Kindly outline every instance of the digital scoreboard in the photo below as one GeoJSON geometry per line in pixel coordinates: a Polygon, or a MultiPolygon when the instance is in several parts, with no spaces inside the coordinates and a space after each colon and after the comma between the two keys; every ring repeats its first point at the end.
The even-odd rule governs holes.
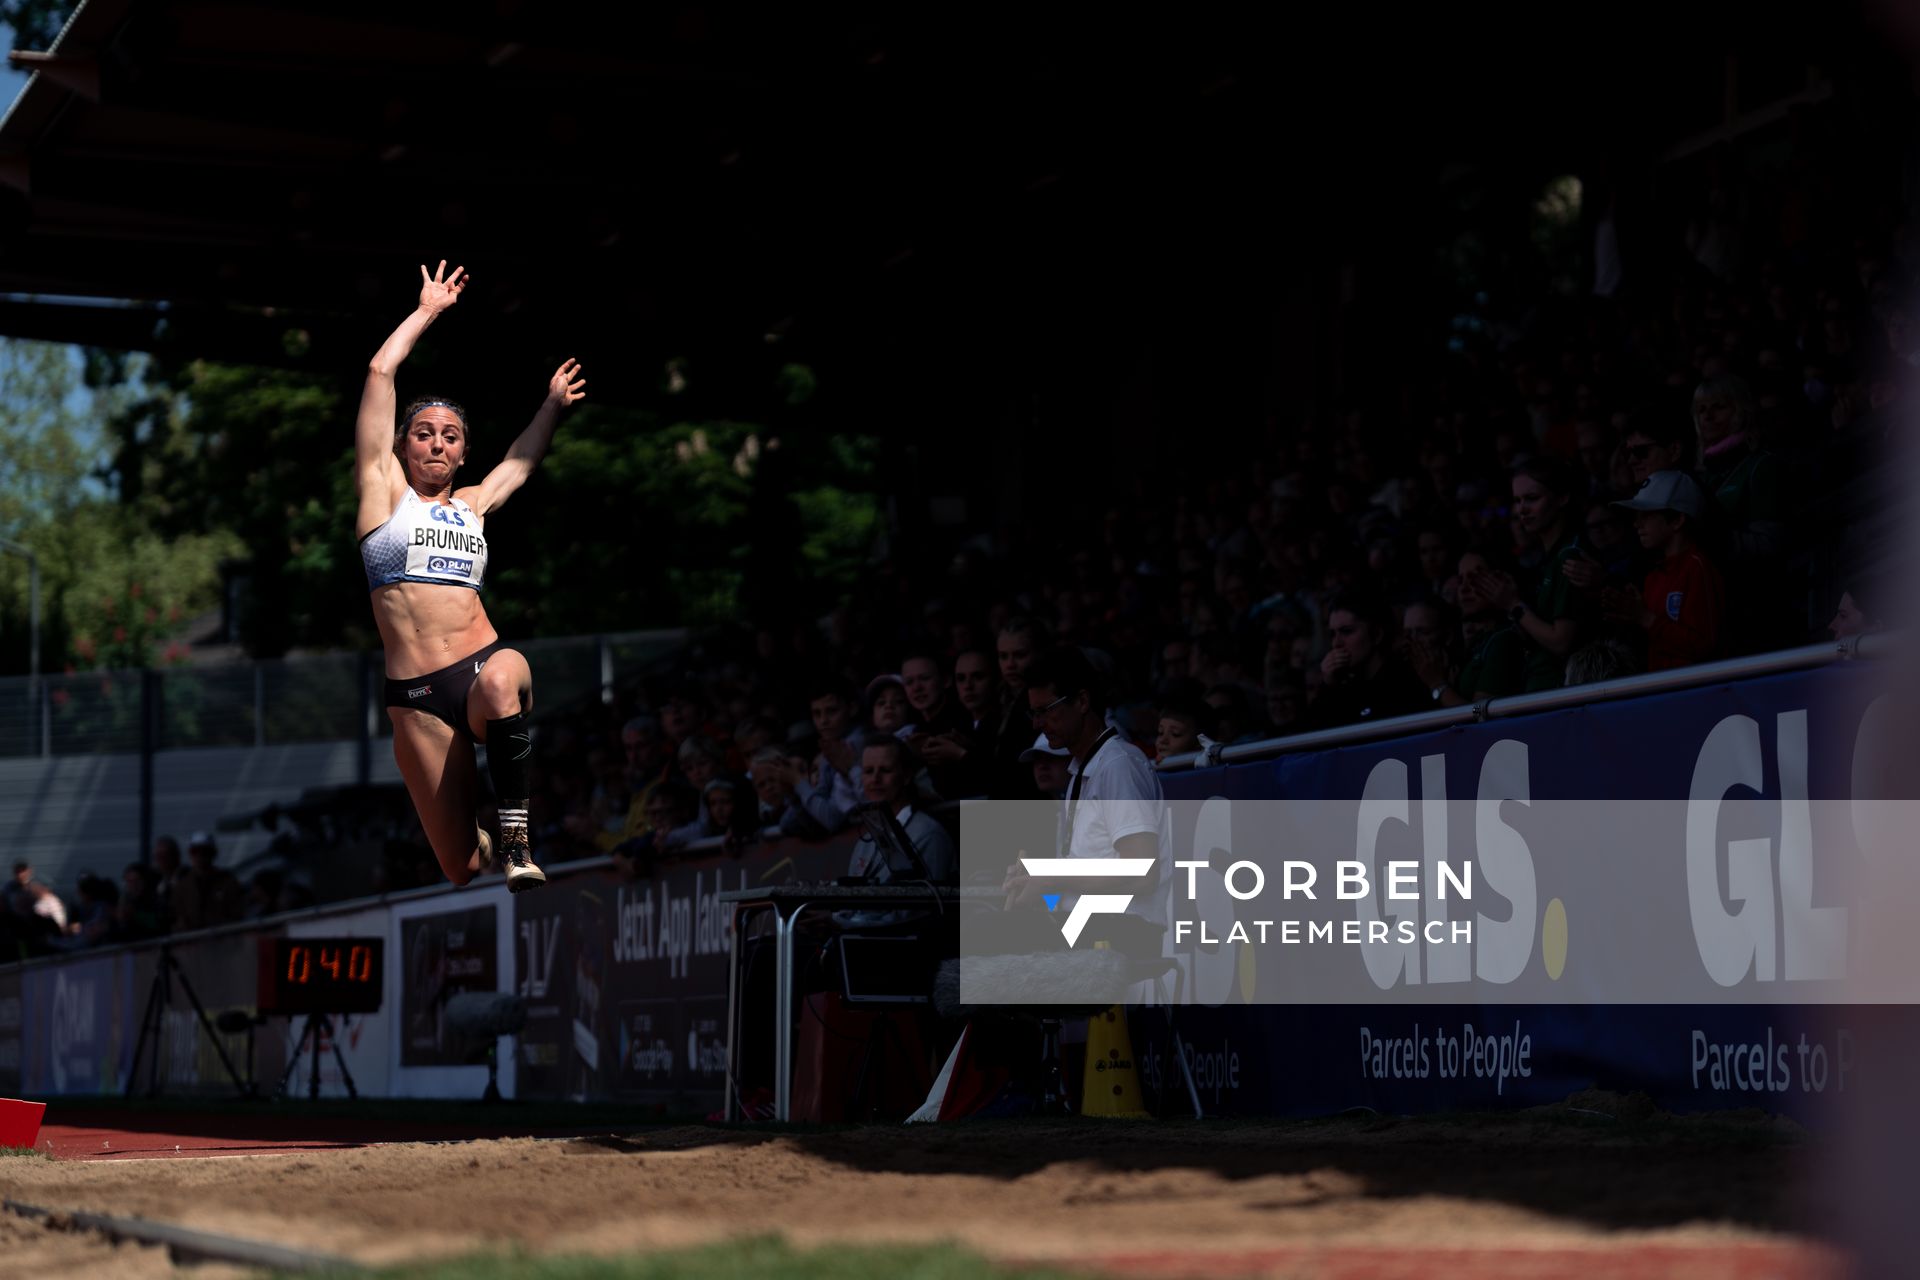
{"type": "Polygon", "coordinates": [[[384,938],[375,937],[277,937],[259,939],[257,1005],[261,1015],[374,1013],[381,1008],[384,988],[384,938]]]}

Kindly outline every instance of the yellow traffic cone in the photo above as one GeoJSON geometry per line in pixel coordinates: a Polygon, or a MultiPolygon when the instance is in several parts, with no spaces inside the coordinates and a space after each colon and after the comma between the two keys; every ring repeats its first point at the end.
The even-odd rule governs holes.
{"type": "Polygon", "coordinates": [[[1127,1118],[1147,1118],[1123,1006],[1116,1005],[1089,1019],[1086,1041],[1086,1061],[1083,1083],[1081,1113],[1088,1116],[1127,1118]]]}

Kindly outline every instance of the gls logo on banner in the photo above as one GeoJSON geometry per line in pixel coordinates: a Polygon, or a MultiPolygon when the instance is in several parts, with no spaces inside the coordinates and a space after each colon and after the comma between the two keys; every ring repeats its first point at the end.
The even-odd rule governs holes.
{"type": "Polygon", "coordinates": [[[432,519],[439,522],[452,524],[463,528],[465,523],[461,514],[457,510],[436,504],[430,507],[430,514],[432,519]]]}
{"type": "MultiPolygon", "coordinates": [[[[1156,859],[1150,858],[1024,858],[1020,861],[1030,875],[1040,878],[1103,878],[1121,876],[1144,877],[1154,868],[1156,859]]],[[[1078,897],[1062,926],[1062,931],[1070,949],[1076,942],[1092,914],[1125,914],[1132,901],[1132,894],[1085,894],[1078,897]]]]}

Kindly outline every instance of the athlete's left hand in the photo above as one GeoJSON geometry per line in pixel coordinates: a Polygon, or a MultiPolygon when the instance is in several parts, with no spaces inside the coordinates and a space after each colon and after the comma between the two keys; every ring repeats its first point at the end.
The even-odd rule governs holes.
{"type": "Polygon", "coordinates": [[[569,407],[583,398],[585,381],[582,368],[577,361],[569,357],[550,378],[548,390],[548,400],[560,407],[569,407]]]}

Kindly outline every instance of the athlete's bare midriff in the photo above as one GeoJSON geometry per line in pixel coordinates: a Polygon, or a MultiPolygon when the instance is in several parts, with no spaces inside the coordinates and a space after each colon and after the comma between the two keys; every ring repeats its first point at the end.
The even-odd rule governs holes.
{"type": "Polygon", "coordinates": [[[499,638],[487,617],[478,592],[462,586],[427,583],[399,582],[379,587],[372,592],[372,609],[385,651],[385,673],[389,679],[409,679],[439,670],[494,642],[499,638]]]}

